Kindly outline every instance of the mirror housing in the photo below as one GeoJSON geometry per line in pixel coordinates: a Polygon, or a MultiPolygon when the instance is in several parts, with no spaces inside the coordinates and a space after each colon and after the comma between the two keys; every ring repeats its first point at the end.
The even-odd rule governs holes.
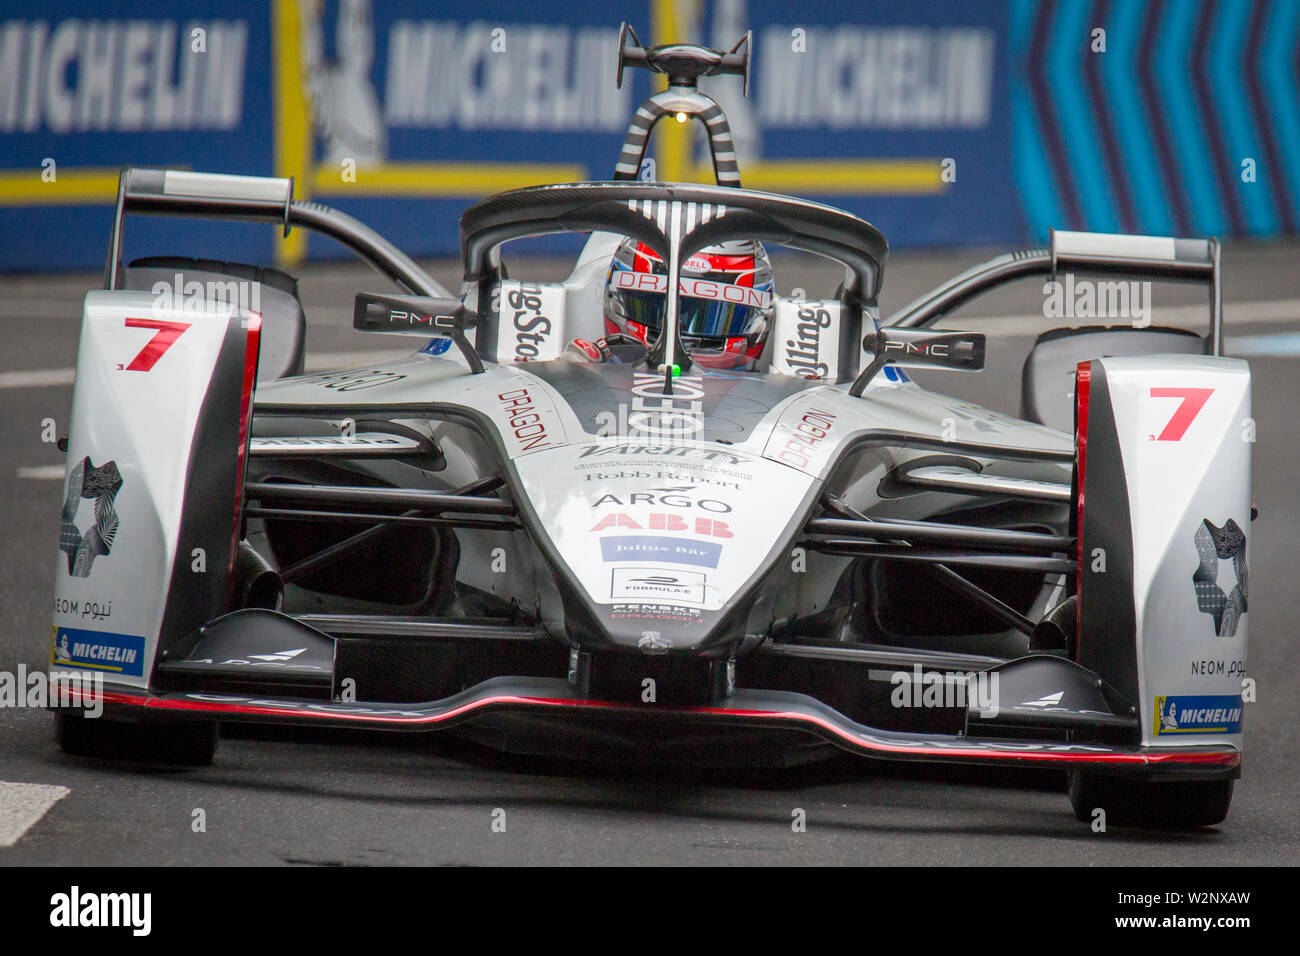
{"type": "Polygon", "coordinates": [[[435,338],[450,338],[464,355],[473,373],[477,374],[483,371],[482,361],[466,337],[465,332],[478,325],[478,314],[465,307],[459,299],[361,292],[355,296],[353,324],[355,330],[363,332],[416,335],[435,338]]]}

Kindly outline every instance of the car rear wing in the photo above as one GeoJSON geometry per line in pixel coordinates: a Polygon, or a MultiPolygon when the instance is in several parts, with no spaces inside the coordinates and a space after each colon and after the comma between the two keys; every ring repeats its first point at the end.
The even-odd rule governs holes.
{"type": "Polygon", "coordinates": [[[205,219],[237,220],[281,225],[285,236],[296,225],[335,239],[411,294],[443,298],[455,297],[393,244],[353,217],[325,205],[293,200],[293,179],[196,172],[185,170],[126,168],[121,173],[105,277],[105,288],[112,291],[123,286],[122,251],[125,219],[128,214],[174,216],[205,219]]]}
{"type": "Polygon", "coordinates": [[[1018,279],[1034,275],[1056,275],[1061,272],[1092,274],[1127,274],[1163,280],[1205,282],[1209,287],[1209,324],[1208,353],[1217,356],[1222,354],[1222,310],[1220,248],[1217,238],[1200,239],[1091,233],[1052,230],[1049,249],[1024,250],[1002,255],[969,269],[906,306],[887,321],[886,326],[910,328],[926,327],[983,292],[1018,279]]]}

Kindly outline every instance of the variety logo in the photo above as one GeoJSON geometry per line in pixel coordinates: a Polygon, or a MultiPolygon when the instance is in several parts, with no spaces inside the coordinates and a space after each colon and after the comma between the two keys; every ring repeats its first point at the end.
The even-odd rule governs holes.
{"type": "MultiPolygon", "coordinates": [[[[579,458],[597,457],[616,455],[638,455],[674,457],[706,461],[714,463],[737,465],[745,463],[745,458],[732,452],[681,445],[641,444],[620,443],[605,445],[590,445],[583,448],[579,458]]],[[[654,376],[657,380],[662,381],[661,376],[654,376]]]]}
{"type": "Polygon", "coordinates": [[[1155,710],[1153,724],[1156,735],[1185,734],[1233,734],[1241,732],[1243,705],[1240,695],[1207,695],[1203,696],[1155,696],[1155,710]]]}
{"type": "Polygon", "coordinates": [[[636,536],[611,536],[600,539],[602,558],[605,562],[620,561],[662,561],[674,564],[691,565],[716,569],[721,553],[722,545],[712,542],[703,542],[684,539],[640,535],[636,536]]]}
{"type": "Polygon", "coordinates": [[[143,675],[145,641],[142,636],[117,634],[55,626],[52,634],[51,667],[71,667],[112,672],[139,677],[143,675]]]}

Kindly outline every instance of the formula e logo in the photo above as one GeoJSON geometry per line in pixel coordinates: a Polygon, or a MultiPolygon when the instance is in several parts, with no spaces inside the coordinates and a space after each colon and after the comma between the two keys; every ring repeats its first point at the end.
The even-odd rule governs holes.
{"type": "Polygon", "coordinates": [[[611,599],[646,599],[655,600],[670,599],[674,602],[689,604],[704,604],[706,575],[702,572],[651,567],[615,567],[611,573],[611,599]]]}
{"type": "Polygon", "coordinates": [[[1221,527],[1216,527],[1206,518],[1197,528],[1194,537],[1199,563],[1193,574],[1193,582],[1198,610],[1213,617],[1215,632],[1218,637],[1235,636],[1239,620],[1247,612],[1248,571],[1245,557],[1246,545],[1245,534],[1235,520],[1230,519],[1221,527]],[[1220,560],[1231,560],[1236,580],[1234,587],[1226,593],[1218,582],[1220,560]]]}

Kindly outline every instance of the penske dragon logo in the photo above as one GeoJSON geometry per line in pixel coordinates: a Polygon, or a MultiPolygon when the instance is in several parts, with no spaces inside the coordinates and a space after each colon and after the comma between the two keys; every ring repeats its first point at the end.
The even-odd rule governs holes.
{"type": "Polygon", "coordinates": [[[1215,632],[1220,638],[1234,636],[1240,619],[1247,611],[1248,572],[1245,555],[1247,537],[1234,520],[1230,519],[1221,527],[1216,527],[1206,518],[1197,529],[1194,538],[1200,564],[1192,575],[1198,610],[1213,617],[1215,632]],[[1225,592],[1218,582],[1220,559],[1226,561],[1230,558],[1237,582],[1230,591],[1225,592]]]}
{"type": "Polygon", "coordinates": [[[68,572],[75,577],[88,577],[95,558],[110,553],[119,523],[115,505],[115,499],[123,481],[115,461],[110,460],[97,468],[88,455],[73,468],[68,480],[62,518],[59,549],[67,554],[68,572]],[[94,520],[83,533],[78,523],[81,503],[86,500],[93,501],[94,520]]]}

